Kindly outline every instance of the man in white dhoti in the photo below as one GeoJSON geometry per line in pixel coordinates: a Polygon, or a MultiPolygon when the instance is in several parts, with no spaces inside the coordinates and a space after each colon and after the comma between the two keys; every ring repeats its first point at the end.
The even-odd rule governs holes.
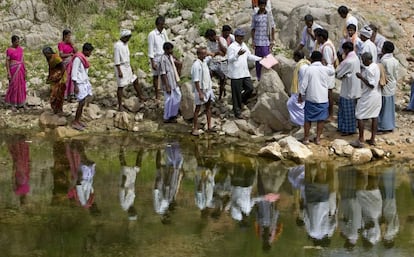
{"type": "Polygon", "coordinates": [[[294,70],[293,75],[291,87],[291,95],[287,102],[287,108],[289,112],[290,117],[290,121],[296,125],[300,126],[304,126],[304,102],[300,103],[298,102],[299,86],[302,82],[304,75],[305,71],[310,64],[308,60],[304,58],[304,53],[298,49],[294,54],[293,58],[297,63],[294,70]]]}
{"type": "Polygon", "coordinates": [[[363,147],[364,141],[364,120],[370,119],[372,120],[371,131],[371,139],[367,140],[366,142],[371,145],[375,145],[375,137],[377,130],[378,118],[382,105],[381,93],[381,89],[379,85],[380,75],[380,71],[378,65],[372,61],[372,56],[369,52],[362,53],[362,60],[365,67],[362,72],[356,74],[358,78],[362,81],[362,93],[361,97],[358,101],[356,107],[356,111],[355,116],[358,121],[359,139],[351,144],[354,146],[359,148],[363,147]]]}
{"type": "Polygon", "coordinates": [[[173,56],[173,44],[169,42],[165,42],[163,46],[164,52],[160,59],[159,66],[159,72],[161,79],[161,84],[164,91],[164,113],[163,117],[165,123],[176,123],[176,120],[178,113],[181,101],[181,92],[178,83],[180,80],[176,65],[179,61],[173,56]]]}
{"type": "Polygon", "coordinates": [[[141,100],[146,101],[142,94],[141,87],[139,86],[137,76],[133,72],[132,68],[130,64],[130,54],[129,50],[128,43],[131,37],[131,31],[126,29],[122,29],[120,35],[120,40],[114,44],[114,55],[115,75],[117,79],[117,83],[118,87],[117,90],[118,110],[123,111],[124,109],[122,105],[123,89],[127,86],[132,84],[136,91],[137,97],[141,100]]]}

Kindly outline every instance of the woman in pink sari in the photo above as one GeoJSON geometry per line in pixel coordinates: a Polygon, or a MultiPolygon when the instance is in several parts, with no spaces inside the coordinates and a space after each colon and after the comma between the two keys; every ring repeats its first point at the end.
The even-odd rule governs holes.
{"type": "MultiPolygon", "coordinates": [[[[58,48],[59,54],[67,71],[66,74],[69,74],[68,70],[67,70],[69,62],[70,62],[73,56],[77,51],[71,39],[71,31],[67,29],[65,29],[64,31],[63,29],[63,34],[62,41],[58,43],[58,48]]],[[[75,99],[76,99],[74,91],[74,86],[71,79],[69,77],[66,81],[66,88],[64,97],[68,100],[75,99]]]]}
{"type": "Polygon", "coordinates": [[[17,111],[17,107],[24,107],[26,99],[26,81],[25,79],[26,73],[23,56],[24,54],[23,48],[19,47],[20,38],[14,34],[11,39],[13,45],[6,50],[6,67],[9,84],[7,92],[5,98],[6,103],[12,106],[12,111],[17,111]]]}

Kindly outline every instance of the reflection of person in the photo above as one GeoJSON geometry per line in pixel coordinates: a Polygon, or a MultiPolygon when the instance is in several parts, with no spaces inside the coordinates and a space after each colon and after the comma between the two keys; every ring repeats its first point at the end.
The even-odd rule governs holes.
{"type": "Polygon", "coordinates": [[[357,171],[354,167],[350,166],[345,166],[338,169],[338,175],[340,200],[339,209],[339,220],[338,225],[340,230],[341,236],[345,238],[345,242],[344,247],[348,249],[352,249],[356,244],[359,237],[359,232],[361,228],[362,224],[362,218],[361,207],[360,203],[357,199],[356,195],[357,183],[357,171]]]}
{"type": "Polygon", "coordinates": [[[115,74],[117,81],[118,86],[117,90],[118,110],[123,112],[122,99],[123,93],[123,89],[131,84],[132,84],[136,92],[137,96],[140,100],[144,101],[145,99],[142,95],[141,87],[139,85],[137,76],[133,72],[130,62],[130,53],[128,43],[131,37],[131,31],[126,29],[122,29],[120,33],[120,38],[114,45],[114,56],[115,74]]]}
{"type": "Polygon", "coordinates": [[[87,58],[91,55],[94,48],[90,43],[85,43],[83,46],[82,51],[75,54],[72,61],[69,65],[71,66],[70,71],[70,77],[73,82],[74,86],[74,91],[76,95],[78,102],[78,106],[76,112],[75,118],[72,123],[73,128],[82,131],[86,126],[82,123],[80,121],[82,115],[83,109],[86,103],[92,96],[92,86],[89,79],[88,72],[90,64],[87,58]]]}
{"type": "Polygon", "coordinates": [[[315,246],[327,246],[330,244],[331,238],[337,226],[336,217],[337,213],[336,202],[336,193],[333,188],[333,176],[334,172],[331,166],[324,168],[320,163],[307,163],[305,166],[305,190],[304,213],[304,220],[305,228],[309,236],[312,240],[315,246]]]}
{"type": "Polygon", "coordinates": [[[379,223],[379,219],[381,215],[382,211],[382,200],[381,193],[378,186],[378,178],[376,175],[359,172],[360,180],[362,183],[358,187],[356,194],[361,207],[362,213],[362,231],[361,233],[364,245],[367,246],[371,246],[379,242],[381,236],[381,232],[379,223]]]}
{"type": "Polygon", "coordinates": [[[385,224],[385,230],[383,236],[383,243],[385,247],[390,248],[394,246],[394,239],[396,235],[399,231],[399,220],[397,211],[396,196],[396,166],[387,166],[380,176],[380,183],[379,188],[381,192],[383,204],[382,209],[382,217],[385,224]]]}
{"type": "Polygon", "coordinates": [[[66,150],[69,149],[69,143],[60,140],[56,140],[53,144],[53,157],[54,163],[51,169],[53,177],[52,205],[64,204],[67,200],[67,194],[68,186],[70,183],[70,176],[68,176],[68,171],[70,171],[70,165],[68,157],[66,154],[66,150]]]}
{"type": "Polygon", "coordinates": [[[20,203],[23,204],[26,202],[26,197],[30,190],[29,179],[30,181],[30,157],[29,144],[25,141],[25,137],[21,135],[13,135],[8,144],[8,148],[13,162],[13,174],[14,172],[13,181],[13,188],[15,193],[20,199],[20,203]]]}
{"type": "Polygon", "coordinates": [[[164,27],[165,23],[165,18],[162,16],[158,16],[155,22],[156,28],[148,34],[148,55],[150,59],[153,77],[153,85],[155,92],[155,99],[159,99],[159,67],[158,69],[160,59],[164,52],[163,47],[164,43],[169,41],[166,31],[164,27]]]}
{"type": "Polygon", "coordinates": [[[71,187],[68,193],[68,198],[75,201],[77,204],[86,209],[89,209],[91,213],[99,213],[95,200],[95,195],[93,185],[93,179],[95,175],[95,170],[96,164],[86,156],[85,149],[83,143],[79,141],[75,141],[71,143],[69,150],[67,148],[67,154],[71,169],[71,180],[72,178],[71,187]]]}
{"type": "Polygon", "coordinates": [[[141,148],[138,152],[136,158],[135,166],[131,167],[127,165],[125,158],[125,151],[124,146],[120,148],[119,158],[121,166],[121,180],[119,194],[120,203],[123,210],[128,212],[129,220],[137,220],[137,214],[136,210],[134,206],[135,194],[135,187],[136,177],[140,170],[142,159],[143,151],[141,148]]]}
{"type": "Polygon", "coordinates": [[[12,44],[13,45],[6,50],[6,65],[7,77],[9,81],[9,85],[5,97],[5,102],[10,105],[13,111],[17,111],[17,107],[24,107],[26,100],[26,71],[24,61],[24,52],[23,48],[19,46],[20,40],[19,36],[13,35],[11,39],[12,44]]]}
{"type": "Polygon", "coordinates": [[[42,51],[48,63],[49,67],[49,74],[47,79],[47,83],[51,84],[50,102],[52,110],[55,114],[63,114],[63,109],[64,97],[66,85],[66,74],[64,65],[61,57],[53,51],[51,47],[47,46],[48,47],[44,47],[42,51]]]}
{"type": "Polygon", "coordinates": [[[288,179],[291,184],[293,189],[294,189],[294,213],[296,217],[296,223],[299,227],[304,225],[303,218],[304,211],[303,210],[303,206],[306,200],[305,197],[305,185],[304,181],[305,175],[305,166],[303,165],[302,165],[294,167],[288,169],[288,179]]]}
{"type": "MultiPolygon", "coordinates": [[[[60,57],[62,58],[63,64],[66,69],[68,75],[69,72],[69,65],[68,65],[77,51],[76,47],[75,46],[72,41],[71,37],[72,33],[69,29],[65,29],[62,33],[62,41],[58,43],[58,49],[60,57]]],[[[71,98],[75,99],[75,95],[73,82],[72,82],[70,77],[68,77],[66,81],[65,99],[72,100],[71,98]]]]}
{"type": "Polygon", "coordinates": [[[161,153],[158,149],[156,157],[156,166],[157,170],[153,194],[154,199],[154,208],[156,213],[162,215],[161,220],[163,224],[170,223],[170,218],[169,211],[173,210],[175,206],[175,201],[177,193],[178,193],[182,177],[183,177],[182,167],[183,163],[183,159],[180,148],[178,143],[174,143],[170,144],[167,144],[165,151],[165,164],[161,165],[161,153]]]}
{"type": "Polygon", "coordinates": [[[181,91],[178,83],[180,79],[179,71],[181,63],[173,56],[173,43],[167,42],[163,44],[164,54],[160,57],[158,69],[161,81],[162,88],[164,91],[164,113],[163,117],[165,123],[176,123],[176,120],[178,113],[181,101],[181,91]]]}
{"type": "Polygon", "coordinates": [[[259,170],[257,177],[257,187],[258,193],[260,197],[264,197],[264,200],[258,201],[256,204],[256,231],[257,235],[261,237],[263,250],[266,251],[270,250],[271,246],[271,243],[275,241],[280,235],[282,231],[282,225],[279,221],[279,212],[276,207],[275,201],[279,199],[279,195],[271,193],[266,195],[261,174],[259,170]]]}

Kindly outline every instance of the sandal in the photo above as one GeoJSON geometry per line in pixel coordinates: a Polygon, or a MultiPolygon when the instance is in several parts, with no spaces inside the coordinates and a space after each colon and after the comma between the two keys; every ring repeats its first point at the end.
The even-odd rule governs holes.
{"type": "Polygon", "coordinates": [[[314,144],[319,145],[320,145],[320,140],[317,140],[315,137],[312,141],[314,144]]]}
{"type": "Polygon", "coordinates": [[[308,139],[304,140],[306,139],[302,139],[300,142],[305,145],[308,145],[310,143],[308,139]]]}
{"type": "Polygon", "coordinates": [[[84,127],[79,123],[72,123],[72,128],[79,131],[83,131],[84,129],[84,127]]]}
{"type": "Polygon", "coordinates": [[[370,139],[365,141],[368,145],[375,146],[376,146],[376,142],[370,139]]]}
{"type": "Polygon", "coordinates": [[[349,144],[355,148],[363,148],[364,146],[364,144],[358,140],[352,142],[349,144]]]}
{"type": "Polygon", "coordinates": [[[198,131],[193,131],[192,130],[191,135],[196,136],[198,137],[200,134],[198,131]]]}

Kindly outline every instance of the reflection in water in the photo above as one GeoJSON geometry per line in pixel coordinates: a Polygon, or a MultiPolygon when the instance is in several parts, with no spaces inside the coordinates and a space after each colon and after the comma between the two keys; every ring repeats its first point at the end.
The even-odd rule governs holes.
{"type": "Polygon", "coordinates": [[[163,224],[167,224],[171,222],[169,212],[174,210],[176,197],[177,193],[178,193],[183,175],[182,164],[183,166],[183,157],[178,142],[174,142],[166,145],[165,152],[165,159],[162,165],[161,152],[159,149],[156,155],[156,175],[153,194],[154,205],[154,209],[156,213],[161,215],[161,220],[163,224]]]}
{"type": "Polygon", "coordinates": [[[225,166],[215,162],[212,158],[205,158],[201,157],[198,149],[198,145],[195,146],[195,156],[197,160],[197,167],[195,177],[195,203],[201,212],[201,217],[206,217],[210,214],[212,218],[218,219],[223,211],[225,205],[229,202],[231,188],[230,181],[230,177],[225,166]]]}
{"type": "Polygon", "coordinates": [[[86,156],[83,142],[75,140],[70,143],[66,145],[66,155],[68,159],[70,166],[71,179],[70,186],[68,194],[68,198],[83,207],[90,210],[91,214],[99,214],[99,210],[95,201],[95,197],[93,185],[93,180],[95,173],[95,168],[96,164],[86,156]]]}
{"type": "Polygon", "coordinates": [[[279,198],[279,195],[271,193],[266,194],[265,189],[263,182],[261,171],[258,171],[257,176],[257,190],[261,199],[256,205],[256,222],[255,226],[256,230],[256,234],[261,237],[262,241],[262,248],[266,251],[270,250],[271,244],[273,242],[279,237],[282,231],[282,223],[278,222],[279,218],[279,212],[276,206],[276,202],[279,198]]]}
{"type": "Polygon", "coordinates": [[[410,192],[414,187],[414,173],[399,170],[393,165],[373,167],[347,166],[335,169],[328,163],[316,162],[288,169],[283,162],[272,162],[259,158],[252,158],[234,148],[224,148],[188,145],[185,141],[162,146],[147,144],[139,147],[138,152],[130,152],[131,145],[125,143],[120,146],[102,147],[102,140],[72,141],[59,140],[31,144],[29,161],[29,147],[22,137],[10,137],[5,144],[0,144],[0,162],[11,170],[13,165],[13,176],[8,172],[0,173],[0,256],[30,256],[32,252],[42,256],[169,256],[176,252],[184,256],[241,256],[267,256],[263,251],[270,250],[272,256],[409,256],[414,251],[412,213],[413,198],[410,192]],[[31,196],[24,208],[15,208],[16,195],[22,195],[22,204],[26,195],[31,196]],[[97,203],[102,211],[102,217],[85,215],[85,211],[98,214],[97,203]],[[48,153],[53,142],[53,161],[48,153]],[[46,176],[46,166],[51,167],[51,176],[46,176]],[[159,221],[160,217],[163,224],[175,221],[169,226],[163,226],[159,221]],[[142,154],[149,149],[160,149],[157,153],[153,151],[142,154]],[[177,199],[178,209],[172,214],[177,199]],[[162,250],[156,249],[160,244],[166,247],[162,250]],[[139,222],[128,222],[137,219],[139,210],[139,222]]]}
{"type": "Polygon", "coordinates": [[[362,212],[360,203],[357,198],[356,194],[357,190],[357,169],[352,166],[345,166],[338,169],[339,192],[341,200],[339,206],[339,227],[341,234],[341,236],[345,238],[345,242],[344,247],[350,249],[354,248],[358,240],[359,236],[359,232],[361,228],[362,224],[362,212]]]}
{"type": "Polygon", "coordinates": [[[337,226],[336,217],[337,213],[336,206],[336,193],[333,186],[333,179],[334,171],[332,166],[328,164],[315,162],[316,163],[307,163],[305,166],[305,196],[303,200],[304,204],[304,208],[303,219],[307,233],[312,240],[315,246],[330,246],[331,238],[337,226]]]}
{"type": "Polygon", "coordinates": [[[24,204],[26,201],[26,196],[30,190],[29,179],[30,181],[30,157],[29,144],[25,140],[25,136],[21,135],[16,135],[11,137],[10,141],[8,141],[8,149],[10,153],[13,163],[13,189],[15,193],[20,199],[20,204],[24,204]]]}
{"type": "Polygon", "coordinates": [[[382,200],[381,193],[378,187],[378,178],[376,174],[370,174],[364,171],[358,171],[359,180],[361,183],[357,187],[357,193],[356,191],[357,198],[361,206],[362,218],[362,231],[361,233],[364,245],[364,246],[369,247],[379,242],[380,241],[381,233],[379,223],[379,219],[381,215],[382,211],[382,200]]]}
{"type": "Polygon", "coordinates": [[[394,239],[399,230],[399,221],[397,213],[396,194],[396,167],[392,165],[386,167],[380,176],[380,189],[382,197],[383,202],[382,213],[382,219],[385,224],[385,229],[383,237],[383,243],[385,247],[390,248],[394,246],[394,239]]]}
{"type": "Polygon", "coordinates": [[[136,210],[134,206],[135,194],[135,185],[137,173],[139,174],[142,161],[143,150],[141,148],[137,153],[135,166],[127,166],[125,158],[125,147],[121,146],[119,154],[119,158],[121,166],[121,178],[119,194],[120,203],[123,210],[127,211],[129,220],[137,220],[137,214],[136,210]]]}

